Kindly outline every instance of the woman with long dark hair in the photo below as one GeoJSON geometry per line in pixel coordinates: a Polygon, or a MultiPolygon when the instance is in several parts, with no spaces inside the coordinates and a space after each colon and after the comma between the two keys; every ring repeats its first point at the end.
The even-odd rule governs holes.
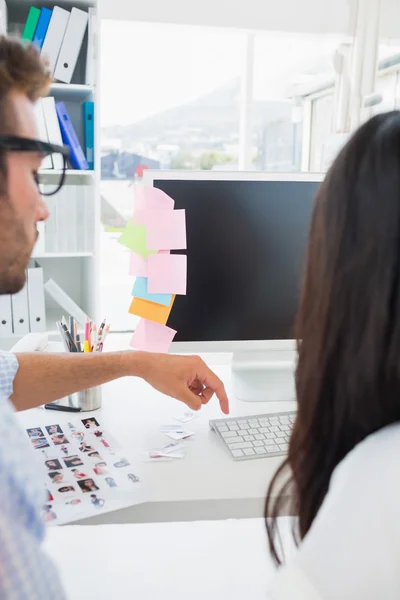
{"type": "Polygon", "coordinates": [[[269,489],[266,505],[267,529],[271,554],[278,565],[282,559],[278,546],[277,517],[283,514],[297,514],[298,519],[294,535],[299,548],[288,564],[278,571],[270,598],[294,600],[392,600],[400,598],[400,111],[375,116],[358,130],[338,156],[318,191],[311,225],[304,281],[297,322],[298,358],[296,381],[298,409],[287,458],[275,475],[269,489]]]}

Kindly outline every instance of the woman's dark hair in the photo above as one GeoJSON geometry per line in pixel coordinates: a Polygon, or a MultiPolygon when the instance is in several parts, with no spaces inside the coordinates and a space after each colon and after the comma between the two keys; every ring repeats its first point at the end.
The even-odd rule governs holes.
{"type": "Polygon", "coordinates": [[[311,225],[304,280],[296,326],[298,360],[295,378],[298,410],[286,460],[277,471],[268,490],[265,512],[270,550],[276,564],[282,563],[277,544],[277,516],[284,514],[299,515],[298,524],[293,532],[296,542],[307,534],[326,496],[334,469],[351,450],[366,437],[381,428],[400,420],[400,112],[395,111],[373,117],[356,132],[341,152],[329,171],[317,194],[311,225]]]}

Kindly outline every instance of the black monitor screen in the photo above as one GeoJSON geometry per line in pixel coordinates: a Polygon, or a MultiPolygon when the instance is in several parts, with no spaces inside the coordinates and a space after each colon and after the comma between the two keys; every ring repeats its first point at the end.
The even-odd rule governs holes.
{"type": "Polygon", "coordinates": [[[175,209],[185,209],[187,230],[187,296],[177,296],[167,324],[178,332],[174,341],[195,342],[292,339],[313,202],[319,182],[166,180],[156,179],[154,185],[175,199],[175,209]]]}

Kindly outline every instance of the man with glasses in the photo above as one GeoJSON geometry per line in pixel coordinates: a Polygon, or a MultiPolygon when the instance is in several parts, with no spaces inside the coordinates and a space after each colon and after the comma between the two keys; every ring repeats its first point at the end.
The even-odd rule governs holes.
{"type": "MultiPolygon", "coordinates": [[[[13,411],[31,408],[66,396],[79,390],[95,386],[123,376],[137,376],[143,378],[158,391],[184,402],[192,409],[198,409],[217,393],[223,412],[228,413],[228,400],[222,383],[199,358],[156,355],[126,351],[126,352],[79,354],[20,354],[0,352],[0,599],[27,600],[50,598],[61,599],[63,595],[56,570],[40,548],[44,532],[41,514],[41,509],[45,502],[41,472],[36,472],[30,440],[17,424],[13,411]]],[[[54,153],[62,154],[64,165],[55,192],[63,185],[68,154],[68,149],[37,140],[34,113],[34,103],[49,90],[50,77],[34,46],[22,46],[18,41],[2,36],[0,42],[0,294],[15,294],[25,285],[25,274],[37,236],[37,223],[48,218],[48,209],[39,191],[39,173],[43,158],[54,153]]]]}

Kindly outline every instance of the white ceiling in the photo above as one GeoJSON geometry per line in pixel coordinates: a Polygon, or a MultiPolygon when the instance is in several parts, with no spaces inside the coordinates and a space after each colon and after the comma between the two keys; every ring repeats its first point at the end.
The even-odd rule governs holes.
{"type": "MultiPolygon", "coordinates": [[[[340,33],[350,36],[354,30],[357,0],[209,0],[154,0],[146,2],[134,2],[127,0],[98,0],[101,16],[110,19],[212,26],[271,31],[280,31],[314,33],[340,33]]],[[[381,0],[381,35],[390,38],[400,38],[400,0],[381,0]]],[[[365,2],[369,0],[359,0],[365,2]]]]}
{"type": "Polygon", "coordinates": [[[100,13],[103,17],[113,19],[128,19],[142,21],[214,26],[276,31],[297,31],[319,33],[347,33],[351,31],[357,0],[203,0],[154,0],[147,2],[132,2],[125,0],[99,0],[100,13]]]}

